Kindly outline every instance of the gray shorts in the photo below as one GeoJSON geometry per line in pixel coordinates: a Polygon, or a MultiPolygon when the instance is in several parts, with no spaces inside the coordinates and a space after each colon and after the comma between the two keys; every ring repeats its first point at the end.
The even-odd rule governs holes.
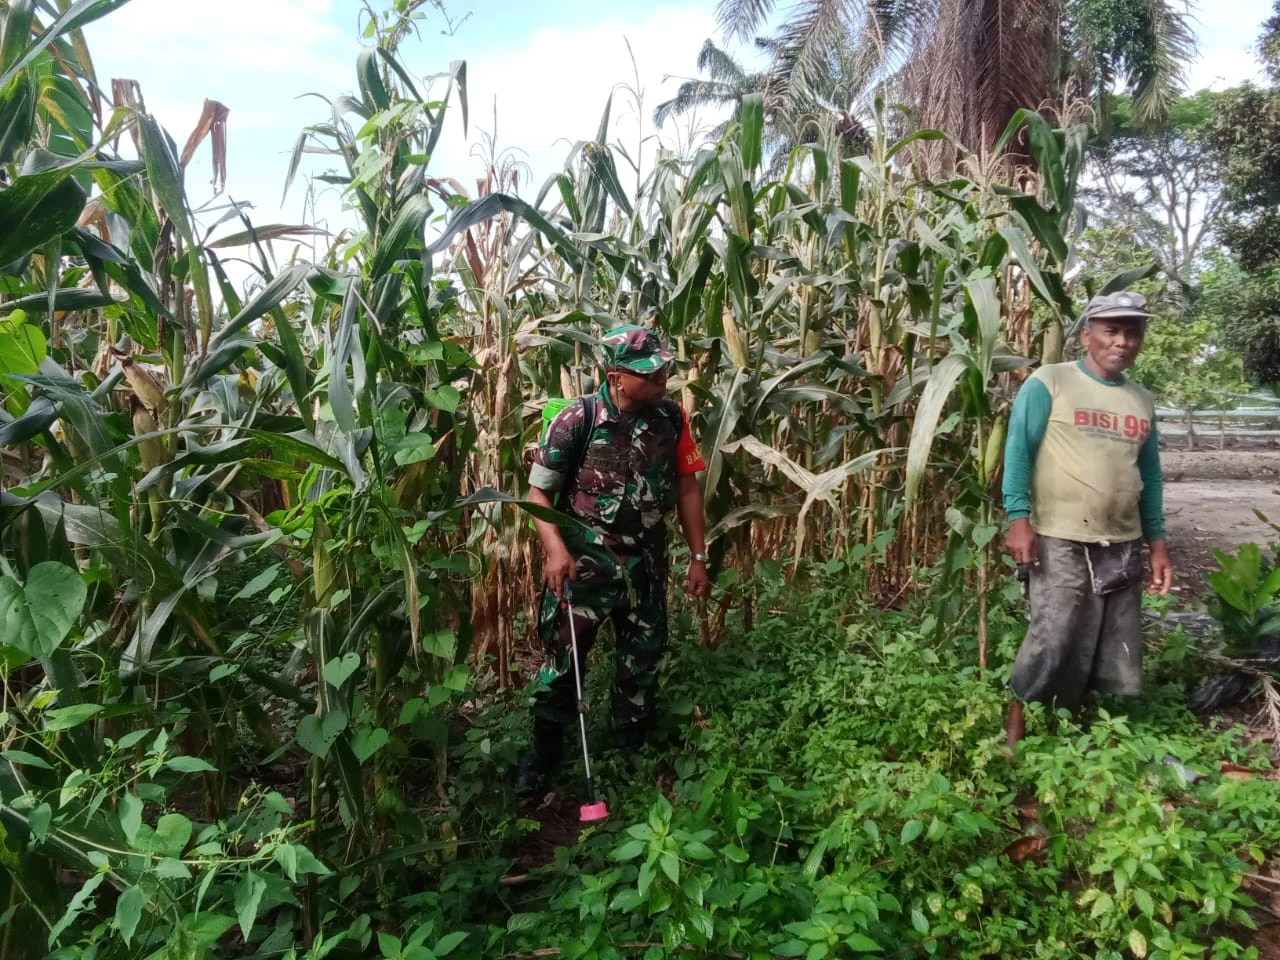
{"type": "Polygon", "coordinates": [[[1029,583],[1030,627],[1016,658],[1010,681],[1014,694],[1023,701],[1037,701],[1072,710],[1080,707],[1088,690],[1133,696],[1142,692],[1141,569],[1133,583],[1102,595],[1096,592],[1085,544],[1042,536],[1038,538],[1040,564],[1030,568],[1029,583]]]}

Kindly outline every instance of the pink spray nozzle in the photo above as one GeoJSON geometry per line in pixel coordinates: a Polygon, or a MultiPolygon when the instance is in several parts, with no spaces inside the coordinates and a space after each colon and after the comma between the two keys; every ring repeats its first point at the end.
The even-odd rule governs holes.
{"type": "Polygon", "coordinates": [[[580,808],[580,822],[587,823],[596,822],[606,819],[609,815],[606,803],[602,801],[597,803],[583,804],[580,808]]]}

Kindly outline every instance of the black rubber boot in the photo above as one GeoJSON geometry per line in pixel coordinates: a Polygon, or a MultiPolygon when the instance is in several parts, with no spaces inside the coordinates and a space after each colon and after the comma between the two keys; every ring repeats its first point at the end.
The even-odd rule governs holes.
{"type": "Polygon", "coordinates": [[[643,721],[614,726],[612,731],[614,744],[620,755],[626,768],[634,769],[638,757],[646,745],[650,723],[643,721]]]}
{"type": "Polygon", "coordinates": [[[531,796],[545,791],[553,775],[562,763],[564,744],[564,728],[554,722],[535,717],[533,728],[533,738],[531,747],[520,762],[517,773],[516,790],[519,796],[531,796]]]}

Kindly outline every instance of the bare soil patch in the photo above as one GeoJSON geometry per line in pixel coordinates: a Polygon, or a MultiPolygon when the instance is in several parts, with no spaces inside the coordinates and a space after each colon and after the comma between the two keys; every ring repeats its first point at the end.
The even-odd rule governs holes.
{"type": "Polygon", "coordinates": [[[1280,449],[1229,449],[1188,451],[1164,450],[1161,455],[1165,480],[1164,503],[1171,551],[1178,573],[1177,594],[1193,602],[1204,594],[1204,574],[1215,568],[1214,550],[1232,551],[1245,542],[1256,542],[1264,545],[1280,539],[1280,535],[1256,516],[1255,510],[1280,523],[1280,449]]]}

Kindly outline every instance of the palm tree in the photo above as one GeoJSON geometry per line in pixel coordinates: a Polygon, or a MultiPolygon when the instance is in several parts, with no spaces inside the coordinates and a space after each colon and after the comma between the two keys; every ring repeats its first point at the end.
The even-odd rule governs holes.
{"type": "MultiPolygon", "coordinates": [[[[851,111],[877,92],[915,105],[919,123],[944,129],[975,149],[993,147],[1016,109],[1086,99],[1105,116],[1115,82],[1123,80],[1133,96],[1136,119],[1148,125],[1162,124],[1181,84],[1182,64],[1195,49],[1185,15],[1176,9],[1176,0],[800,0],[786,23],[764,45],[773,55],[766,77],[784,93],[775,98],[780,115],[807,103],[851,111]]],[[[720,0],[716,13],[728,40],[749,40],[761,29],[776,8],[776,0],[720,0]]]]}
{"type": "Polygon", "coordinates": [[[756,46],[770,57],[770,68],[752,73],[710,39],[705,42],[696,65],[703,77],[687,79],[678,89],[674,97],[657,105],[652,116],[656,126],[662,127],[668,120],[707,106],[719,113],[728,108],[728,116],[707,132],[711,139],[718,139],[740,116],[743,96],[757,92],[763,96],[766,121],[764,149],[777,165],[784,162],[793,147],[831,137],[837,138],[849,149],[861,149],[869,142],[867,129],[860,116],[867,87],[867,68],[871,65],[861,49],[841,43],[824,52],[820,78],[805,84],[797,83],[794,65],[789,62],[790,50],[777,38],[756,38],[756,46]]]}
{"type": "Polygon", "coordinates": [[[660,128],[670,119],[686,114],[700,107],[709,106],[718,111],[726,107],[732,108],[731,116],[711,132],[717,138],[728,125],[739,120],[742,98],[750,93],[764,93],[767,101],[771,83],[771,72],[750,73],[728,53],[707,39],[699,53],[696,65],[703,77],[687,79],[681,85],[673,98],[658,104],[653,113],[653,122],[660,128]]]}

